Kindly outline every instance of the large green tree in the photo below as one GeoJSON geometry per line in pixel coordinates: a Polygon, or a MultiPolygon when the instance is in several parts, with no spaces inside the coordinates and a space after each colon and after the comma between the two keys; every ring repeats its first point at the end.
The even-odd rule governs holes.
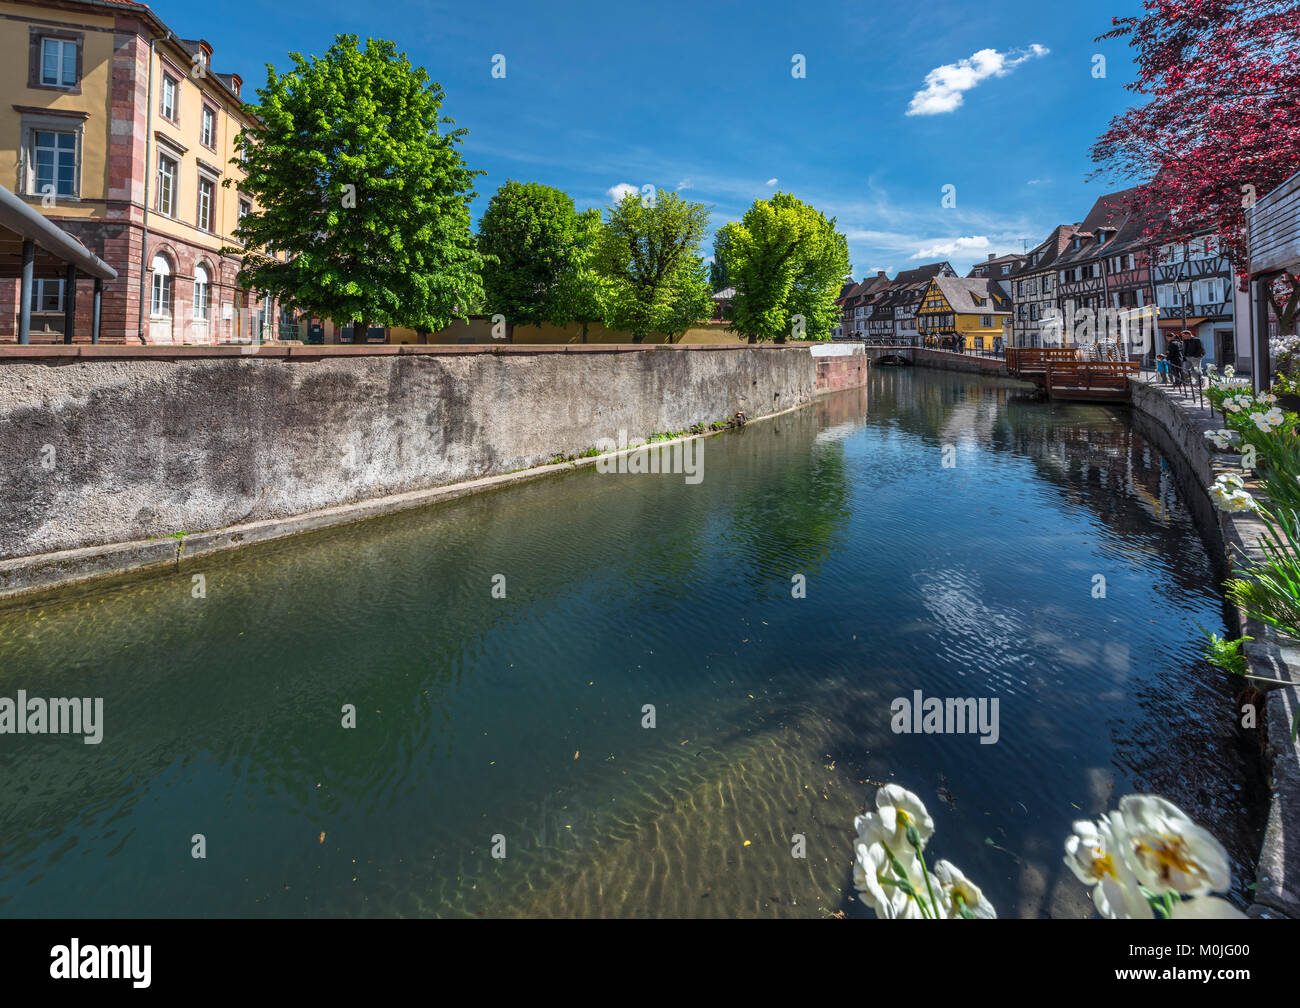
{"type": "Polygon", "coordinates": [[[699,320],[710,317],[712,310],[707,271],[699,247],[708,228],[709,208],[703,204],[686,201],[676,193],[660,189],[650,198],[631,191],[608,211],[608,218],[601,232],[594,263],[599,273],[609,282],[608,325],[629,332],[638,344],[651,333],[679,334],[699,320]]]}
{"type": "Polygon", "coordinates": [[[571,267],[560,279],[554,304],[553,322],[558,325],[581,324],[582,342],[587,343],[589,325],[606,321],[612,297],[613,282],[596,268],[595,262],[604,226],[599,208],[592,208],[578,214],[578,235],[571,267]]]}
{"type": "Polygon", "coordinates": [[[487,312],[505,316],[507,339],[513,343],[514,325],[565,324],[580,319],[565,317],[571,312],[587,313],[591,306],[575,296],[574,280],[590,240],[590,222],[578,216],[572,198],[560,190],[538,183],[522,183],[511,180],[503,184],[490,200],[479,224],[480,251],[484,254],[483,285],[487,312]]]}
{"type": "Polygon", "coordinates": [[[441,114],[444,91],[386,40],[369,39],[361,50],[356,36],[340,35],[322,58],[289,54],[294,67],[282,75],[268,65],[267,84],[257,91],[259,102],[246,108],[255,121],[237,134],[235,163],[245,176],[238,186],[256,200],[255,210],[243,218],[234,235],[251,251],[244,255],[240,284],[277,295],[289,306],[342,321],[355,319],[427,330],[440,330],[482,300],[480,254],[469,223],[475,172],[465,166],[458,149],[466,130],[444,129],[455,122],[441,114]]]}
{"type": "Polygon", "coordinates": [[[756,200],[738,224],[726,226],[727,239],[720,249],[723,270],[737,292],[733,301],[731,329],[749,337],[751,342],[762,340],[785,342],[790,336],[826,341],[841,311],[835,303],[850,265],[846,237],[835,229],[836,222],[790,194],[777,193],[769,200],[756,200]]]}

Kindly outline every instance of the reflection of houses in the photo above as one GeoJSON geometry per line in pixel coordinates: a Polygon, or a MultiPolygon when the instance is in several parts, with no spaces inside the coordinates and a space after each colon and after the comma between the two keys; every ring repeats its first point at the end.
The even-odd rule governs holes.
{"type": "MultiPolygon", "coordinates": [[[[98,0],[30,0],[22,4],[4,2],[0,30],[10,56],[0,114],[0,178],[16,180],[15,195],[81,242],[118,274],[103,285],[101,313],[103,342],[205,343],[251,339],[272,320],[272,304],[237,286],[238,256],[223,255],[240,215],[253,207],[230,163],[237,131],[251,121],[243,110],[240,77],[210,69],[212,48],[203,40],[181,40],[144,4],[98,0]]],[[[78,282],[43,281],[30,323],[33,342],[62,341],[68,299],[75,309],[75,342],[89,341],[94,282],[84,275],[78,282]]],[[[15,339],[16,286],[8,279],[0,283],[0,341],[15,339]]]]}
{"type": "Polygon", "coordinates": [[[922,338],[935,337],[942,341],[956,338],[964,349],[984,350],[1000,347],[1003,335],[1003,322],[1011,317],[1011,302],[1004,288],[994,280],[937,276],[925,286],[917,313],[917,329],[922,338]]]}
{"type": "Polygon", "coordinates": [[[1046,345],[1043,341],[1043,325],[1056,309],[1056,261],[1070,244],[1078,225],[1058,225],[1047,239],[1030,251],[1018,269],[1014,270],[1008,285],[1013,305],[1013,345],[1021,347],[1038,347],[1046,345]]]}

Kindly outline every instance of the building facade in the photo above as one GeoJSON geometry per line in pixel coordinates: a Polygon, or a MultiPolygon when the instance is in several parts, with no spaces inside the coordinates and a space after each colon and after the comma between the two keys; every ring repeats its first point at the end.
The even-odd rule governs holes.
{"type": "Polygon", "coordinates": [[[898,342],[906,344],[913,343],[919,339],[917,314],[923,296],[931,281],[936,277],[957,277],[956,273],[951,264],[945,261],[930,264],[899,273],[893,280],[894,295],[892,302],[894,325],[894,337],[898,342]]]}
{"type": "Polygon", "coordinates": [[[1206,235],[1183,242],[1163,245],[1155,252],[1152,270],[1162,340],[1171,333],[1186,330],[1200,338],[1207,352],[1206,360],[1236,364],[1239,356],[1236,341],[1236,287],[1235,272],[1229,259],[1221,253],[1214,235],[1206,235]]]}
{"type": "MultiPolygon", "coordinates": [[[[1013,272],[1007,284],[1012,302],[1012,345],[1019,347],[1046,347],[1044,327],[1053,316],[1057,306],[1057,260],[1070,245],[1078,224],[1064,224],[1056,227],[1048,238],[1029,252],[1020,267],[1013,272]]],[[[1052,333],[1050,326],[1046,335],[1050,337],[1052,333]]]]}
{"type": "Polygon", "coordinates": [[[983,278],[953,278],[938,275],[925,286],[917,313],[917,328],[922,339],[967,350],[999,350],[1003,347],[1005,323],[1009,323],[1012,314],[1010,297],[997,281],[983,278]]]}
{"type": "MultiPolygon", "coordinates": [[[[203,40],[179,40],[148,6],[121,0],[30,0],[20,3],[0,0],[0,41],[9,57],[0,63],[0,178],[15,180],[14,192],[33,208],[76,237],[118,273],[102,292],[102,342],[174,344],[254,341],[273,336],[274,302],[238,285],[239,256],[221,251],[239,246],[232,235],[240,216],[254,207],[231,163],[236,135],[249,121],[242,109],[240,77],[211,69],[212,48],[203,40]]],[[[89,341],[91,281],[85,279],[68,292],[62,282],[41,284],[32,318],[32,342],[63,341],[64,297],[76,297],[75,342],[89,341]]],[[[16,286],[0,280],[0,342],[13,342],[16,331],[16,286]]]]}

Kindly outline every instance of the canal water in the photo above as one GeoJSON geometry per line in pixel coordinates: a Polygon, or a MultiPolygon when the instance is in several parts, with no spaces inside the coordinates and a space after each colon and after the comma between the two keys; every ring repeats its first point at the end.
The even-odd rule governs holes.
{"type": "Polygon", "coordinates": [[[357,915],[868,916],[851,888],[852,820],[885,781],[917,791],[937,820],[930,850],[976,879],[1004,917],[1088,916],[1092,905],[1061,859],[1072,820],[1108,811],[1128,791],[1162,793],[1214,832],[1232,854],[1236,902],[1247,900],[1265,804],[1253,739],[1235,729],[1234,686],[1199,660],[1203,628],[1223,631],[1223,605],[1206,552],[1179,499],[1168,460],[1134,431],[1122,408],[1030,402],[1010,382],[882,366],[868,386],[703,442],[703,479],[584,470],[211,560],[177,572],[61,596],[0,613],[0,696],[103,697],[103,739],[0,734],[0,916],[333,916],[357,915]],[[997,735],[895,733],[890,705],[921,697],[998,699],[997,735]]]}

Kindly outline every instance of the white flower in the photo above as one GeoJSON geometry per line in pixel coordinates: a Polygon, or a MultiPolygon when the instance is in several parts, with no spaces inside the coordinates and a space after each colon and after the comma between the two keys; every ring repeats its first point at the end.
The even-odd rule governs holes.
{"type": "Polygon", "coordinates": [[[1226,900],[1212,896],[1202,896],[1179,902],[1174,905],[1170,919],[1249,919],[1248,915],[1226,900]]]}
{"type": "Polygon", "coordinates": [[[1250,418],[1261,432],[1268,433],[1274,430],[1284,422],[1285,418],[1282,412],[1274,406],[1266,413],[1257,412],[1250,414],[1250,418]]]}
{"type": "Polygon", "coordinates": [[[1236,373],[1234,365],[1226,365],[1223,370],[1224,376],[1230,378],[1236,373]]]}
{"type": "Polygon", "coordinates": [[[1254,510],[1256,506],[1256,502],[1250,494],[1242,490],[1232,490],[1217,482],[1208,489],[1214,504],[1219,510],[1230,513],[1236,513],[1254,510]]]}
{"type": "Polygon", "coordinates": [[[935,895],[941,904],[941,911],[950,919],[962,919],[960,905],[964,904],[974,917],[980,919],[996,919],[997,915],[995,909],[979,888],[972,882],[956,867],[946,860],[941,860],[935,866],[933,874],[938,881],[940,889],[935,895]]]}
{"type": "Polygon", "coordinates": [[[1240,395],[1227,398],[1224,402],[1224,408],[1228,411],[1236,413],[1248,409],[1251,404],[1251,397],[1247,395],[1240,395]]]}
{"type": "Polygon", "coordinates": [[[867,842],[884,842],[903,862],[916,853],[906,839],[907,825],[915,826],[922,848],[934,832],[934,822],[918,796],[897,785],[887,785],[878,789],[876,796],[877,814],[873,815],[869,813],[855,820],[861,839],[867,842]]]}
{"type": "Polygon", "coordinates": [[[1220,430],[1208,431],[1204,435],[1218,450],[1226,450],[1229,446],[1233,438],[1233,432],[1227,429],[1218,429],[1220,430]]]}
{"type": "Polygon", "coordinates": [[[1265,392],[1259,394],[1255,397],[1257,402],[1261,402],[1267,405],[1271,405],[1277,403],[1277,397],[1271,393],[1265,392]]]}
{"type": "Polygon", "coordinates": [[[1222,473],[1208,489],[1212,501],[1219,510],[1232,513],[1241,512],[1255,509],[1256,503],[1252,496],[1245,491],[1242,478],[1232,473],[1222,473]]]}
{"type": "MultiPolygon", "coordinates": [[[[853,870],[853,882],[863,902],[874,909],[879,919],[918,919],[924,916],[915,898],[899,886],[898,878],[882,845],[859,842],[855,847],[855,862],[853,870]]],[[[908,881],[916,893],[924,893],[925,885],[919,859],[913,858],[909,860],[900,858],[908,881]]]]}
{"type": "Polygon", "coordinates": [[[1150,795],[1128,795],[1121,799],[1119,807],[1127,835],[1127,859],[1139,881],[1151,891],[1162,894],[1171,890],[1183,895],[1200,896],[1227,890],[1231,884],[1227,853],[1215,837],[1166,799],[1150,795]]]}
{"type": "Polygon", "coordinates": [[[1151,919],[1154,913],[1140,889],[1137,878],[1125,855],[1129,845],[1121,813],[1101,816],[1100,824],[1082,820],[1073,824],[1074,833],[1066,840],[1065,863],[1084,884],[1093,887],[1092,898],[1099,912],[1108,919],[1151,919]]]}

